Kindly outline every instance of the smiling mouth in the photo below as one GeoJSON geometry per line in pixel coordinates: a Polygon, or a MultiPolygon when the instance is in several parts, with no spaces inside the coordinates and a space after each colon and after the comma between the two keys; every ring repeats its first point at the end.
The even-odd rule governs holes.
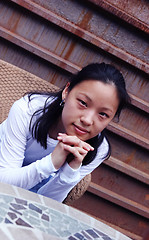
{"type": "Polygon", "coordinates": [[[90,132],[85,129],[81,127],[74,124],[75,129],[77,133],[81,134],[85,134],[90,132]]]}

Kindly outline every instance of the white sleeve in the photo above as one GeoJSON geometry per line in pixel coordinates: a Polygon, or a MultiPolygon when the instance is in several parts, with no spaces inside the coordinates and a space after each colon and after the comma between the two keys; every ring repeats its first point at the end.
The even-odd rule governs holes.
{"type": "Polygon", "coordinates": [[[103,162],[105,158],[109,148],[108,144],[105,138],[104,139],[102,143],[98,149],[97,154],[95,158],[92,162],[87,165],[82,166],[79,168],[75,170],[71,168],[67,162],[65,163],[57,173],[57,174],[38,190],[38,193],[45,196],[49,197],[58,201],[61,202],[63,201],[74,186],[84,177],[88,174],[90,173],[103,162]]]}
{"type": "Polygon", "coordinates": [[[24,158],[24,153],[25,151],[27,134],[29,130],[30,118],[27,113],[28,102],[27,104],[21,99],[13,104],[8,117],[4,124],[4,130],[2,134],[0,146],[0,182],[4,182],[21,187],[26,189],[30,189],[45,178],[49,177],[50,174],[56,171],[53,165],[51,160],[50,155],[36,161],[27,166],[23,167],[22,166],[24,158]],[[25,104],[21,107],[22,102],[25,104]]]}
{"type": "Polygon", "coordinates": [[[67,161],[59,170],[55,175],[55,176],[51,178],[48,182],[39,189],[37,193],[56,200],[60,202],[62,202],[65,198],[71,189],[79,182],[80,178],[80,168],[76,170],[72,169],[68,164],[67,161]]]}

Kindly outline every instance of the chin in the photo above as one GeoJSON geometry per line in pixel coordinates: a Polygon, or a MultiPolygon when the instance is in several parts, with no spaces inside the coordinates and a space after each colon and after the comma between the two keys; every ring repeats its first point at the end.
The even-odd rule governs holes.
{"type": "Polygon", "coordinates": [[[89,140],[90,138],[79,136],[77,136],[80,140],[85,141],[89,140]]]}

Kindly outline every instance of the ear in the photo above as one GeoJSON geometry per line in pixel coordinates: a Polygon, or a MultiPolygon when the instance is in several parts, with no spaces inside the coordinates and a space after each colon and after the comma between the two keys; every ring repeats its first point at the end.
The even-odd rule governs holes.
{"type": "Polygon", "coordinates": [[[63,91],[62,92],[62,98],[63,100],[66,99],[66,98],[68,94],[68,90],[70,83],[68,82],[65,87],[63,91]]]}

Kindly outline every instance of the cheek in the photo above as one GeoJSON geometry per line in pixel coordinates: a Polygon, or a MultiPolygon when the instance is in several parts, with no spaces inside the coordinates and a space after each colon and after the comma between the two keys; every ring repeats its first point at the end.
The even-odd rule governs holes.
{"type": "Polygon", "coordinates": [[[111,121],[112,120],[108,120],[104,122],[103,123],[103,128],[106,128],[109,124],[111,121]]]}
{"type": "Polygon", "coordinates": [[[100,121],[98,120],[95,125],[94,127],[94,131],[97,133],[101,132],[102,131],[108,126],[109,122],[111,122],[111,120],[105,121],[100,121]]]}
{"type": "Polygon", "coordinates": [[[68,99],[65,103],[62,114],[63,114],[66,119],[66,117],[73,118],[75,116],[78,111],[77,112],[77,108],[75,102],[71,101],[68,99]]]}
{"type": "Polygon", "coordinates": [[[74,106],[72,105],[74,105],[71,99],[68,97],[65,102],[63,110],[66,111],[71,111],[71,113],[74,106]]]}
{"type": "Polygon", "coordinates": [[[62,117],[62,122],[65,126],[65,122],[67,121],[68,117],[69,117],[67,113],[69,112],[67,111],[64,109],[63,108],[62,117]]]}
{"type": "Polygon", "coordinates": [[[73,112],[71,107],[66,104],[66,106],[65,104],[62,112],[62,122],[64,126],[70,121],[71,121],[72,116],[72,112],[73,112]]]}

